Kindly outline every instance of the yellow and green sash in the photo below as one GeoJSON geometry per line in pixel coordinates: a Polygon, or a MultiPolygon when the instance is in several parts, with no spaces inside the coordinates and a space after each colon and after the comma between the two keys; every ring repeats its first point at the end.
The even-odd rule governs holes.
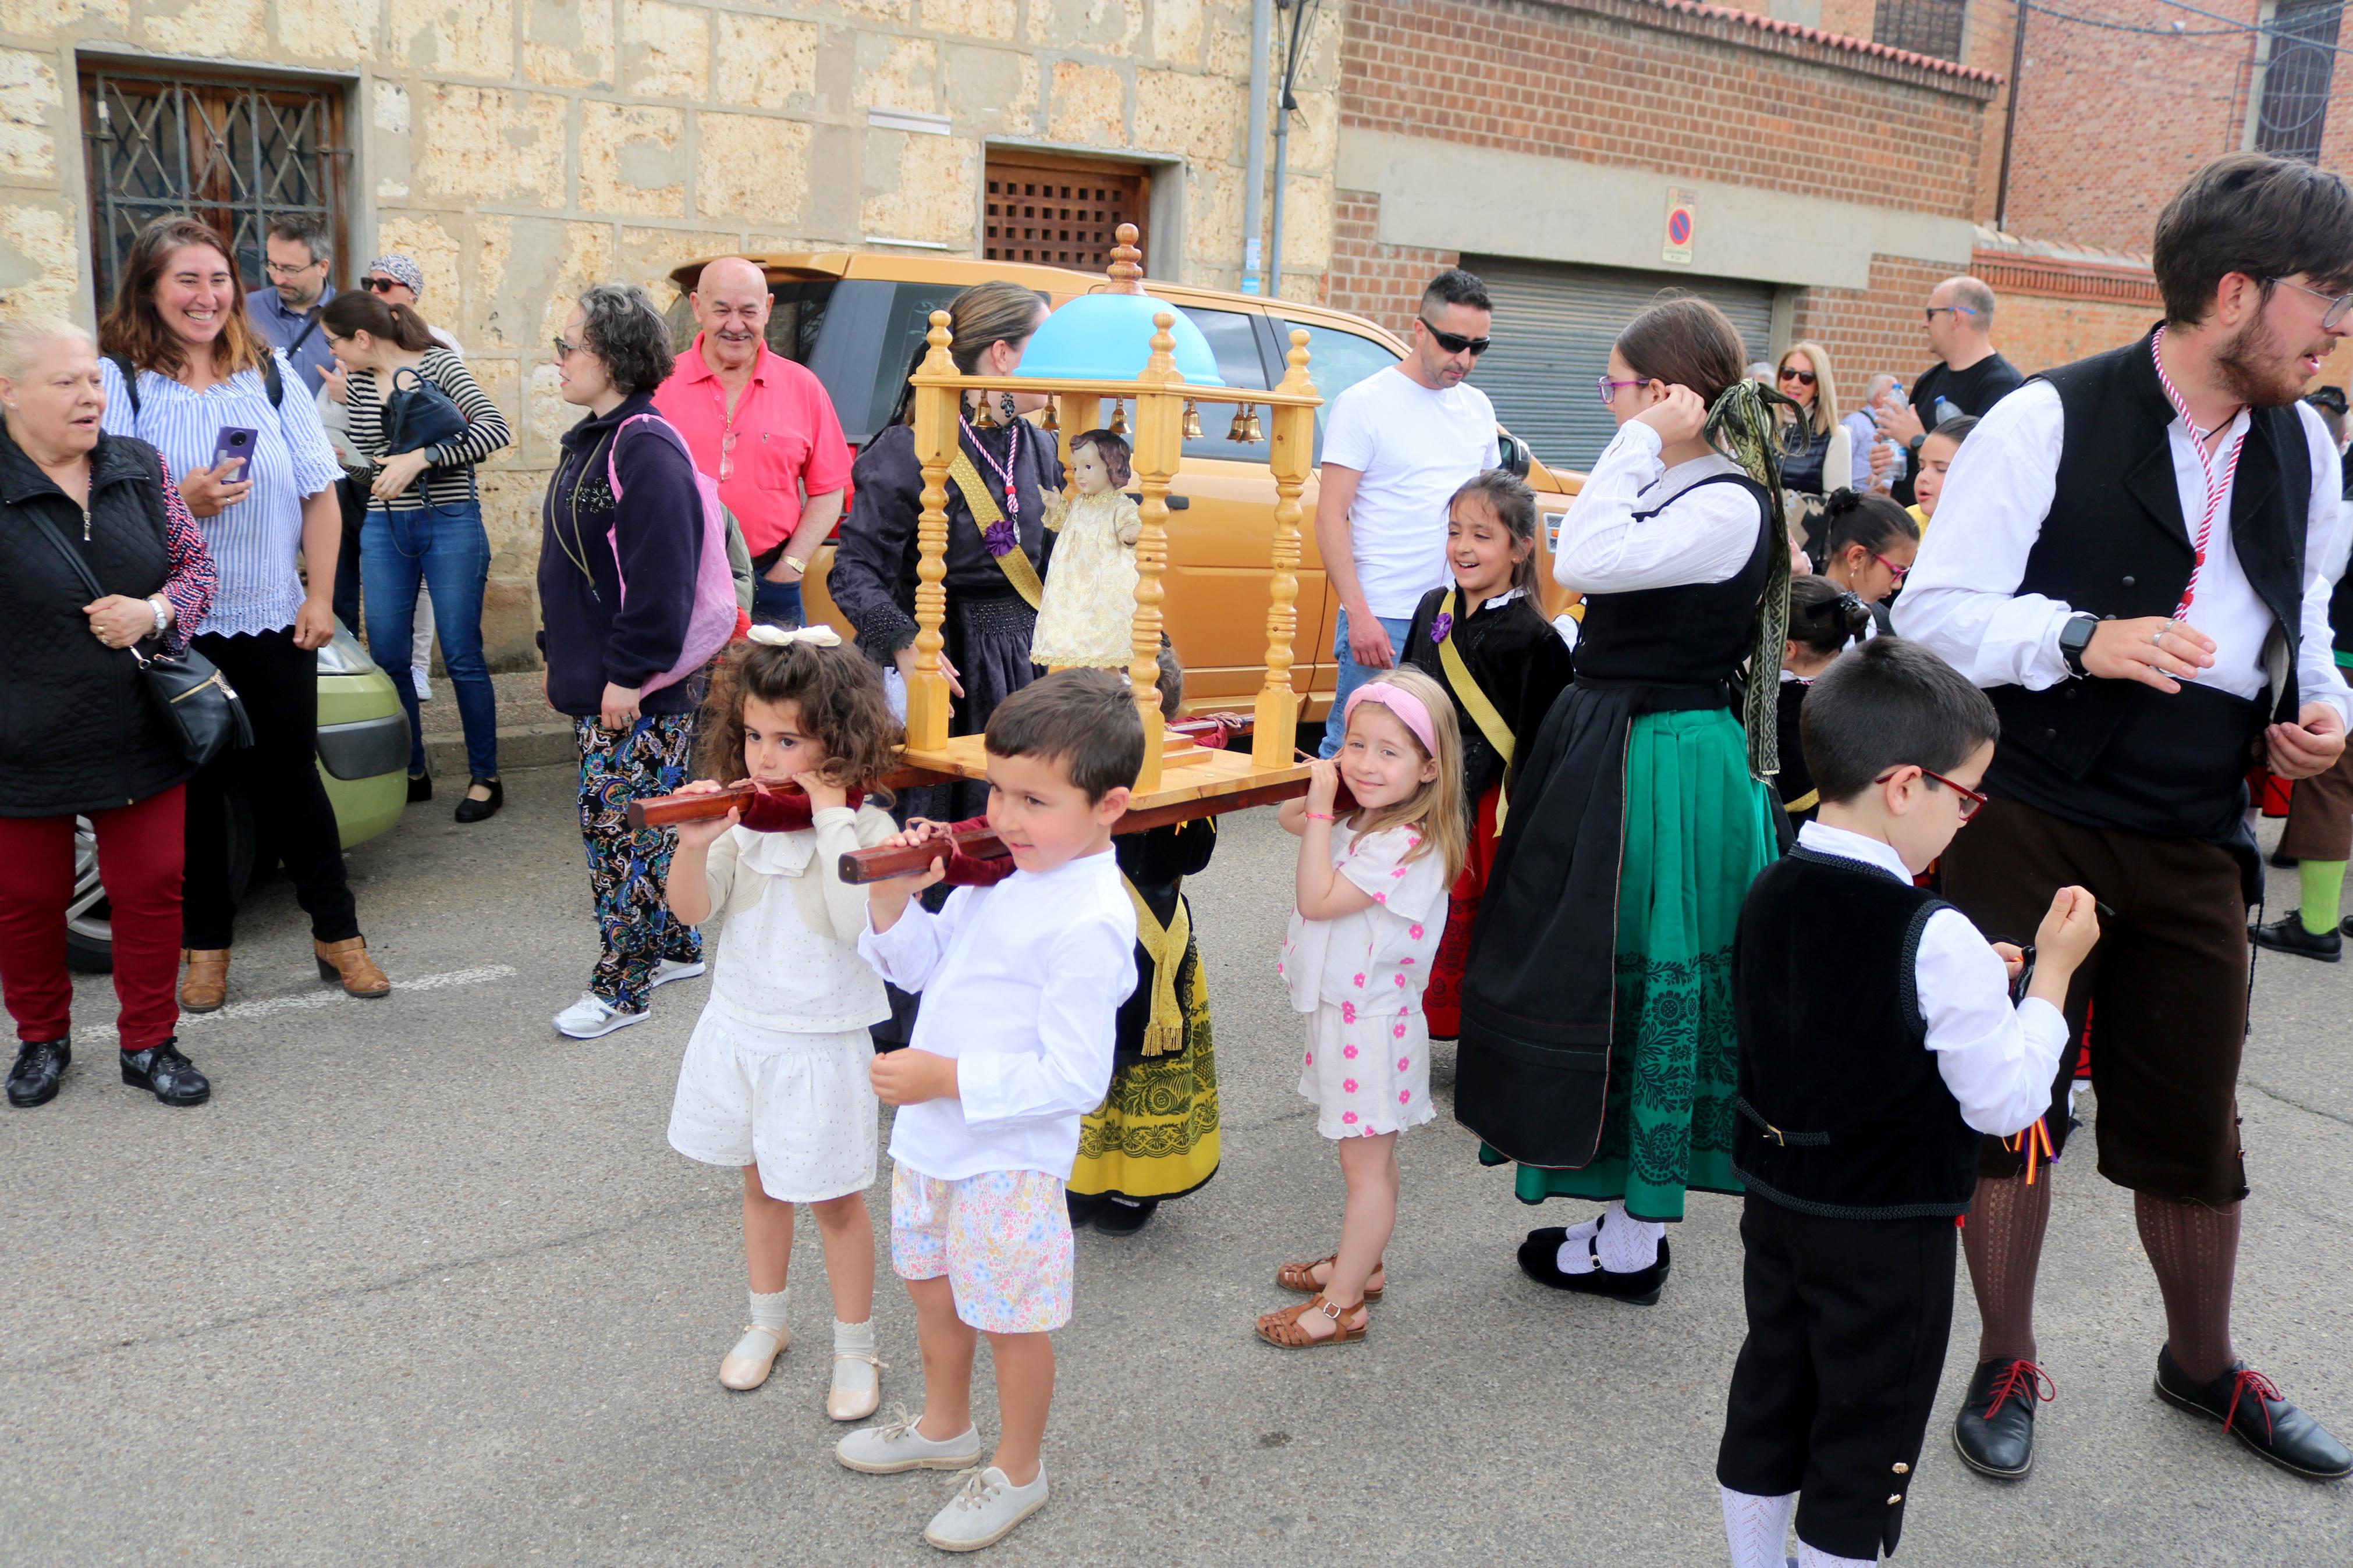
{"type": "MultiPolygon", "coordinates": [[[[1004,520],[1004,512],[966,452],[959,449],[947,472],[962,495],[986,546],[986,531],[1004,520]]],[[[992,556],[1017,593],[1034,611],[1039,606],[1042,590],[1040,579],[1019,542],[1017,529],[1014,546],[1004,554],[992,556]]]]}
{"type": "Polygon", "coordinates": [[[1138,942],[1154,964],[1149,1014],[1138,1052],[1145,1058],[1180,1052],[1186,1045],[1184,1021],[1176,993],[1176,974],[1190,939],[1189,912],[1180,890],[1171,918],[1164,928],[1131,879],[1123,875],[1123,885],[1130,897],[1136,919],[1138,942]]]}
{"type": "Polygon", "coordinates": [[[1440,609],[1448,621],[1447,636],[1438,644],[1441,667],[1451,689],[1504,764],[1504,776],[1498,781],[1499,797],[1495,821],[1497,837],[1502,833],[1508,804],[1505,782],[1514,753],[1514,737],[1500,712],[1475,680],[1452,637],[1457,593],[1450,587],[1440,609]]]}

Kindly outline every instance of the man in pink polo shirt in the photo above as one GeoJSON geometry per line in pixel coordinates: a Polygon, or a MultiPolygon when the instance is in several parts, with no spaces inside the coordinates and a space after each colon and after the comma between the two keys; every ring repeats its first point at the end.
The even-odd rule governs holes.
{"type": "Polygon", "coordinates": [[[755,578],[753,620],[789,627],[802,624],[801,574],[840,516],[852,458],[829,396],[813,373],[769,350],[764,338],[772,301],[764,273],[745,258],[723,257],[706,265],[690,299],[699,333],[654,396],[655,406],[685,437],[699,469],[716,479],[722,499],[735,517],[754,559],[755,578]]]}

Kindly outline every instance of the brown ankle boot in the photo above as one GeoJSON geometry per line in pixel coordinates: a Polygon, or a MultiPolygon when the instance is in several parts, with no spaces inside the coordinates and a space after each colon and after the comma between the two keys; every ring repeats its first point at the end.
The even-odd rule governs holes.
{"type": "Polygon", "coordinates": [[[314,942],[314,952],[322,979],[338,980],[348,994],[364,998],[380,998],[389,994],[391,981],[368,955],[363,935],[333,942],[314,942]]]}
{"type": "Polygon", "coordinates": [[[224,1005],[231,949],[214,950],[183,950],[182,956],[185,966],[178,990],[178,1003],[183,1013],[200,1014],[216,1011],[224,1005]]]}

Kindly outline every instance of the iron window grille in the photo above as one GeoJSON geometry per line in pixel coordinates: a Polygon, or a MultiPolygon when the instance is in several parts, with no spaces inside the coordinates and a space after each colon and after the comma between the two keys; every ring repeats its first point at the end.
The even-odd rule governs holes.
{"type": "Polygon", "coordinates": [[[2344,0],[2281,0],[2274,16],[2256,117],[2255,143],[2257,150],[2273,155],[2318,162],[2325,127],[2344,0]]]}

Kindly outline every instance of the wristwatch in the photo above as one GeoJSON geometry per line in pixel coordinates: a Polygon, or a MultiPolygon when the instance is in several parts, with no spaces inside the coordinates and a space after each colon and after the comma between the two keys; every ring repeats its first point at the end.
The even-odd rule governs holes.
{"type": "Polygon", "coordinates": [[[161,637],[167,631],[170,622],[170,602],[161,594],[150,597],[145,601],[154,615],[154,636],[161,637]]]}
{"type": "Polygon", "coordinates": [[[788,567],[796,577],[805,576],[807,562],[799,558],[792,557],[787,553],[783,558],[783,563],[788,567]]]}
{"type": "Polygon", "coordinates": [[[2077,678],[2087,675],[2083,656],[2099,624],[2099,618],[2086,612],[2071,616],[2063,625],[2058,637],[2059,649],[2070,671],[2077,678]]]}

